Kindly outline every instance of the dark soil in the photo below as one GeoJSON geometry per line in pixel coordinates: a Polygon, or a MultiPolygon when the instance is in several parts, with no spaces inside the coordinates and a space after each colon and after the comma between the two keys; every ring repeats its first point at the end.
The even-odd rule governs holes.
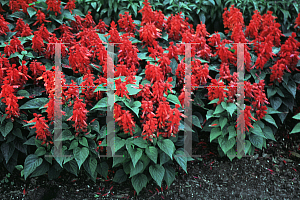
{"type": "MultiPolygon", "coordinates": [[[[300,152],[299,143],[300,145],[299,135],[296,134],[290,135],[283,133],[288,131],[281,130],[281,134],[275,136],[277,142],[269,141],[266,149],[254,151],[256,155],[254,158],[246,157],[240,159],[235,158],[232,162],[227,158],[218,158],[217,145],[204,142],[209,138],[201,138],[202,143],[194,145],[194,154],[203,155],[207,155],[201,160],[196,160],[188,163],[188,175],[176,165],[177,173],[176,178],[172,185],[167,189],[165,182],[161,189],[154,182],[148,183],[147,188],[143,189],[138,197],[134,195],[134,191],[129,181],[120,185],[108,180],[98,178],[96,183],[88,179],[85,174],[81,174],[77,177],[66,172],[62,173],[59,179],[51,181],[47,180],[47,175],[35,178],[31,178],[26,181],[15,171],[10,177],[5,177],[8,173],[2,164],[0,174],[0,199],[26,199],[39,200],[54,199],[58,200],[75,199],[176,199],[299,199],[300,191],[300,179],[299,175],[300,167],[300,154],[294,154],[300,152]]],[[[109,177],[114,176],[111,171],[109,177]]]]}

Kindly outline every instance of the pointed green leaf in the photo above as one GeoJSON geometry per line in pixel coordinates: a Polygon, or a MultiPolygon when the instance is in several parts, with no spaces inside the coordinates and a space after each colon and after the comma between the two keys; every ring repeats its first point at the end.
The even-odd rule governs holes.
{"type": "Polygon", "coordinates": [[[152,165],[149,167],[149,171],[151,176],[156,182],[159,186],[160,187],[161,187],[162,179],[163,181],[165,171],[164,167],[158,164],[154,165],[152,165]]]}

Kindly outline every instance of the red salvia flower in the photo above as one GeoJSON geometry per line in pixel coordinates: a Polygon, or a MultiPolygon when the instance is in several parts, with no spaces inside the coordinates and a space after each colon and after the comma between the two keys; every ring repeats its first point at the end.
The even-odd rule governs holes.
{"type": "Polygon", "coordinates": [[[64,9],[68,9],[72,15],[72,10],[76,8],[75,2],[77,1],[75,0],[69,0],[64,8],[64,9]]]}
{"type": "Polygon", "coordinates": [[[124,61],[130,73],[131,72],[135,72],[137,71],[136,67],[139,66],[139,60],[141,60],[142,59],[138,58],[138,52],[139,52],[138,48],[134,45],[132,43],[129,39],[129,34],[126,33],[122,35],[122,44],[119,45],[119,51],[118,58],[118,62],[124,61]]]}
{"type": "MultiPolygon", "coordinates": [[[[49,43],[48,43],[44,53],[46,58],[49,59],[54,59],[55,51],[55,45],[52,43],[62,43],[62,41],[60,41],[57,39],[55,34],[53,34],[53,36],[49,38],[49,43]]],[[[61,46],[61,57],[66,57],[68,52],[67,51],[66,46],[63,44],[59,45],[61,46]]]]}
{"type": "Polygon", "coordinates": [[[82,18],[79,16],[75,14],[74,18],[75,18],[75,22],[74,20],[72,22],[71,20],[71,25],[74,31],[77,32],[83,28],[82,21],[83,23],[83,18],[82,18]]]}
{"type": "Polygon", "coordinates": [[[38,23],[43,24],[45,22],[52,22],[50,21],[45,19],[45,14],[40,10],[39,9],[36,15],[37,16],[37,20],[33,25],[33,26],[37,24],[38,23]]]}
{"type": "Polygon", "coordinates": [[[36,78],[41,76],[46,70],[46,67],[44,65],[43,66],[41,62],[37,62],[36,60],[33,60],[29,66],[30,70],[32,73],[33,79],[36,85],[37,81],[36,78]]]}
{"type": "Polygon", "coordinates": [[[148,140],[152,142],[153,142],[153,139],[151,139],[156,137],[155,132],[157,131],[157,127],[158,121],[155,117],[154,113],[149,113],[147,116],[148,119],[144,125],[143,123],[143,130],[142,135],[144,140],[148,140]]]}
{"type": "Polygon", "coordinates": [[[107,32],[107,28],[105,28],[109,26],[107,25],[106,25],[104,21],[101,20],[103,19],[100,19],[98,25],[95,26],[95,29],[99,31],[96,31],[100,33],[101,34],[105,34],[103,33],[107,32]]]}
{"type": "Polygon", "coordinates": [[[153,11],[149,2],[147,1],[149,0],[145,0],[143,3],[144,5],[142,9],[138,11],[138,12],[142,14],[142,19],[141,24],[142,26],[148,23],[150,23],[156,21],[155,16],[153,13],[153,11]]]}
{"type": "Polygon", "coordinates": [[[111,37],[108,40],[109,42],[114,43],[120,43],[122,42],[118,31],[117,28],[117,26],[113,20],[110,25],[111,26],[109,31],[108,34],[104,35],[105,37],[109,35],[111,37]]]}
{"type": "MultiPolygon", "coordinates": [[[[54,97],[54,93],[50,93],[52,94],[49,94],[49,102],[45,105],[43,106],[48,109],[46,109],[48,119],[49,121],[53,121],[54,119],[55,112],[54,107],[55,100],[54,97]]],[[[58,111],[62,113],[62,115],[65,115],[65,112],[63,111],[58,111]]],[[[54,122],[50,123],[53,124],[53,123],[54,122]]]]}
{"type": "Polygon", "coordinates": [[[196,30],[195,36],[200,38],[201,37],[205,37],[209,36],[209,34],[206,29],[206,25],[202,23],[202,22],[201,20],[200,24],[197,25],[196,30]]]}
{"type": "Polygon", "coordinates": [[[10,55],[17,52],[20,53],[23,51],[24,51],[24,46],[22,45],[20,40],[15,36],[14,35],[10,42],[10,45],[5,46],[4,48],[4,52],[7,56],[11,56],[10,55]]]}
{"type": "Polygon", "coordinates": [[[133,116],[128,110],[126,111],[123,110],[122,112],[123,112],[121,117],[115,119],[117,120],[114,121],[122,123],[121,124],[122,129],[123,129],[125,134],[131,133],[129,134],[132,136],[133,136],[133,132],[134,130],[135,124],[133,120],[133,116]]]}
{"type": "Polygon", "coordinates": [[[60,9],[61,1],[59,0],[46,0],[46,4],[48,5],[47,11],[48,10],[55,12],[55,16],[57,16],[57,13],[61,14],[61,7],[60,9]]]}
{"type": "Polygon", "coordinates": [[[83,20],[83,24],[82,22],[83,27],[87,28],[91,28],[95,26],[96,24],[94,21],[92,15],[91,17],[91,13],[89,10],[88,13],[84,19],[83,20]]]}
{"type": "Polygon", "coordinates": [[[254,13],[253,17],[252,15],[252,20],[250,20],[250,22],[248,26],[246,28],[245,32],[245,36],[248,37],[256,39],[258,36],[259,31],[262,29],[262,16],[261,16],[259,11],[255,10],[254,13]]]}
{"type": "Polygon", "coordinates": [[[244,120],[243,117],[242,119],[243,115],[239,115],[239,118],[237,119],[237,123],[236,127],[243,132],[245,131],[245,128],[249,133],[249,129],[248,127],[254,128],[251,123],[251,119],[255,120],[256,122],[256,119],[252,116],[250,112],[251,108],[251,106],[246,106],[245,110],[241,110],[241,113],[245,114],[244,115],[244,120]],[[241,127],[241,121],[244,121],[245,125],[245,127],[241,127]]]}
{"type": "Polygon", "coordinates": [[[142,111],[143,113],[141,117],[144,118],[145,114],[147,116],[148,114],[153,112],[153,105],[152,101],[148,101],[142,100],[142,102],[141,107],[143,111],[142,111]]]}
{"type": "Polygon", "coordinates": [[[29,25],[24,23],[23,19],[19,18],[16,24],[15,32],[16,30],[17,32],[16,36],[19,37],[26,37],[32,35],[32,31],[29,26],[29,25]]]}
{"type": "Polygon", "coordinates": [[[11,65],[10,65],[9,61],[5,56],[5,54],[1,54],[0,52],[0,84],[2,84],[4,77],[4,70],[8,69],[8,67],[9,69],[11,65]]]}
{"type": "Polygon", "coordinates": [[[80,85],[82,89],[82,91],[81,91],[83,95],[84,98],[85,96],[85,102],[91,104],[91,99],[95,97],[95,95],[94,91],[96,87],[95,86],[93,82],[93,81],[95,78],[92,73],[91,73],[89,69],[87,73],[83,78],[83,82],[80,85]]]}
{"type": "Polygon", "coordinates": [[[267,113],[266,109],[267,111],[267,107],[264,105],[265,106],[261,106],[259,110],[256,110],[257,118],[257,120],[260,120],[264,118],[267,113]]]}
{"type": "MultiPolygon", "coordinates": [[[[187,24],[185,23],[181,15],[183,13],[181,12],[173,16],[173,14],[170,15],[172,16],[169,16],[166,22],[166,29],[168,33],[168,37],[171,39],[178,41],[182,36],[182,34],[186,32],[189,28],[187,24]]],[[[198,34],[203,34],[199,32],[198,32],[198,34]]],[[[201,26],[200,29],[202,29],[201,26]]]]}
{"type": "Polygon", "coordinates": [[[147,44],[147,46],[155,46],[159,43],[156,40],[156,39],[161,37],[161,30],[155,27],[154,23],[148,23],[141,27],[139,31],[140,35],[139,35],[141,40],[146,44],[142,47],[144,48],[147,44]]]}
{"type": "Polygon", "coordinates": [[[28,14],[27,9],[29,6],[28,4],[32,3],[37,0],[10,0],[9,3],[9,7],[11,11],[12,9],[12,13],[19,11],[20,11],[21,8],[22,10],[25,14],[28,14]]]}
{"type": "Polygon", "coordinates": [[[146,68],[145,72],[146,76],[145,78],[150,81],[151,81],[151,83],[158,81],[162,81],[164,78],[164,76],[161,68],[158,66],[150,64],[150,63],[148,60],[146,67],[144,68],[146,68]]]}
{"type": "Polygon", "coordinates": [[[155,81],[152,86],[152,91],[153,91],[152,95],[153,97],[152,101],[156,102],[160,102],[163,97],[165,90],[165,83],[162,81],[155,81]]]}
{"type": "Polygon", "coordinates": [[[230,8],[230,10],[229,12],[225,6],[224,11],[224,13],[222,15],[223,18],[224,28],[228,28],[229,30],[225,30],[225,33],[228,34],[230,30],[231,31],[232,31],[235,26],[239,24],[241,24],[243,28],[244,26],[244,21],[243,16],[239,9],[234,7],[233,3],[230,8]]]}
{"type": "Polygon", "coordinates": [[[20,82],[22,74],[16,67],[16,64],[13,64],[13,65],[9,67],[6,71],[7,77],[10,82],[11,85],[15,85],[15,86],[19,87],[21,83],[20,82]]]}
{"type": "MultiPolygon", "coordinates": [[[[42,145],[46,143],[47,139],[47,136],[51,137],[52,140],[52,135],[48,129],[50,127],[45,123],[49,121],[44,119],[46,118],[41,116],[43,115],[34,113],[33,114],[35,118],[33,120],[26,122],[29,123],[35,123],[35,125],[30,128],[36,128],[36,138],[43,141],[42,144],[42,145]]],[[[51,141],[49,141],[49,143],[54,143],[51,141]]]]}
{"type": "Polygon", "coordinates": [[[5,12],[7,11],[3,10],[1,3],[0,6],[0,14],[1,12],[5,12]]]}
{"type": "Polygon", "coordinates": [[[20,79],[21,78],[19,81],[21,88],[24,88],[22,87],[26,84],[26,80],[27,82],[28,78],[32,78],[27,74],[28,72],[28,67],[24,64],[26,64],[26,61],[22,61],[22,65],[18,67],[18,70],[21,75],[20,79]]]}
{"type": "Polygon", "coordinates": [[[14,94],[14,89],[9,80],[7,76],[4,81],[4,85],[1,86],[1,89],[0,98],[4,98],[2,100],[2,102],[6,104],[7,107],[5,108],[7,116],[6,119],[11,118],[12,121],[14,121],[13,116],[15,117],[19,117],[20,116],[19,107],[18,102],[17,104],[18,99],[14,94]]]}
{"type": "Polygon", "coordinates": [[[168,126],[168,130],[167,137],[174,136],[172,137],[177,137],[174,135],[178,133],[179,124],[180,126],[181,117],[186,117],[185,115],[181,114],[179,110],[177,109],[181,106],[178,104],[176,104],[174,110],[173,108],[170,112],[170,125],[168,126]]]}
{"type": "Polygon", "coordinates": [[[126,86],[127,85],[124,81],[123,83],[120,78],[116,80],[115,79],[116,90],[115,95],[123,97],[124,96],[128,98],[129,100],[130,98],[128,95],[128,93],[129,93],[126,86]]]}
{"type": "Polygon", "coordinates": [[[226,93],[227,91],[223,88],[225,88],[225,84],[221,81],[219,83],[216,79],[212,79],[210,86],[212,87],[208,87],[208,98],[209,100],[213,100],[219,98],[219,101],[216,103],[219,104],[223,101],[224,101],[224,98],[227,97],[226,93]]]}
{"type": "Polygon", "coordinates": [[[32,48],[35,52],[40,53],[41,53],[45,50],[43,48],[45,45],[43,39],[38,33],[39,32],[34,32],[34,37],[32,39],[32,48]]]}
{"type": "Polygon", "coordinates": [[[119,18],[118,22],[120,29],[121,32],[134,33],[136,29],[135,26],[134,22],[131,16],[130,14],[129,16],[129,12],[125,12],[125,14],[124,15],[120,14],[119,13],[120,20],[119,18]]]}
{"type": "MultiPolygon", "coordinates": [[[[169,103],[170,102],[167,102],[165,97],[162,97],[162,99],[159,103],[159,105],[156,112],[156,117],[158,117],[158,122],[159,128],[161,128],[162,129],[167,128],[167,121],[170,117],[170,113],[169,113],[171,109],[169,103]]],[[[157,134],[157,137],[159,137],[159,134],[157,134]]]]}
{"type": "Polygon", "coordinates": [[[221,38],[219,33],[218,32],[214,32],[216,33],[214,34],[208,39],[209,43],[209,45],[214,46],[218,46],[221,42],[221,38]]]}
{"type": "Polygon", "coordinates": [[[70,50],[69,63],[75,73],[78,73],[78,69],[80,73],[85,74],[89,71],[87,70],[91,70],[90,61],[90,57],[91,55],[86,47],[81,46],[78,44],[76,44],[76,45],[70,48],[70,50]]]}
{"type": "Polygon", "coordinates": [[[220,68],[220,79],[229,81],[230,83],[231,79],[231,76],[229,67],[228,63],[221,63],[220,68]]]}
{"type": "MultiPolygon", "coordinates": [[[[70,99],[75,99],[79,97],[79,87],[76,82],[75,83],[72,79],[71,82],[73,82],[69,85],[66,85],[67,89],[63,94],[64,94],[63,97],[63,101],[66,102],[70,99]]],[[[68,105],[70,107],[72,105],[72,101],[70,101],[68,105]]]]}
{"type": "Polygon", "coordinates": [[[76,98],[74,103],[73,110],[73,115],[67,120],[69,121],[71,120],[75,122],[73,125],[73,128],[74,126],[76,133],[77,131],[76,136],[79,134],[79,131],[86,132],[87,130],[87,122],[86,124],[88,110],[85,108],[86,106],[82,99],[76,98]]]}

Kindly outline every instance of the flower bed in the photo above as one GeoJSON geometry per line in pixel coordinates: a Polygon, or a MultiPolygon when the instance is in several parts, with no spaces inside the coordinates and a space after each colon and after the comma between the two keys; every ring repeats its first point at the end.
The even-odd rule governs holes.
{"type": "MultiPolygon", "coordinates": [[[[274,135],[280,123],[284,123],[287,113],[294,110],[297,88],[300,80],[298,51],[300,44],[296,39],[296,33],[292,33],[282,45],[283,36],[271,12],[261,16],[259,12],[255,12],[249,25],[245,26],[241,12],[232,5],[228,11],[226,7],[223,14],[225,33],[209,34],[202,23],[194,30],[191,24],[178,13],[167,18],[162,12],[153,11],[147,0],[141,10],[142,21],[135,20],[127,13],[121,14],[118,22],[111,21],[110,29],[101,19],[97,25],[89,12],[86,16],[76,9],[72,0],[63,7],[60,1],[48,0],[44,2],[28,1],[14,4],[10,1],[2,4],[2,9],[10,9],[4,16],[0,15],[0,33],[1,49],[0,62],[1,104],[0,109],[2,113],[0,130],[1,158],[6,168],[11,172],[17,168],[25,178],[48,174],[49,179],[56,179],[64,169],[77,176],[82,167],[94,182],[99,174],[107,179],[108,171],[111,167],[116,171],[113,181],[121,183],[130,178],[133,186],[138,194],[152,178],[160,186],[164,180],[168,186],[175,180],[174,159],[186,172],[187,162],[193,160],[184,149],[184,130],[191,130],[194,142],[198,142],[198,134],[210,133],[210,141],[219,143],[219,154],[228,156],[232,160],[237,148],[236,139],[236,131],[245,132],[245,153],[252,156],[255,148],[266,148],[266,139],[275,140],[274,135]],[[62,154],[71,156],[56,157],[54,141],[56,110],[56,78],[59,74],[61,87],[62,129],[62,154]],[[185,100],[186,92],[186,68],[185,45],[177,43],[191,43],[191,62],[192,116],[186,116],[182,113],[188,105],[185,100]],[[109,108],[108,103],[107,87],[109,82],[108,74],[114,74],[114,101],[115,136],[111,141],[107,141],[108,130],[111,122],[105,120],[109,108]],[[245,78],[244,83],[244,105],[239,105],[241,95],[237,95],[238,73],[244,70],[238,64],[238,43],[249,43],[244,45],[245,78]],[[62,72],[55,71],[55,43],[61,43],[62,72]],[[104,157],[107,144],[115,145],[116,154],[122,157],[104,157]],[[192,118],[192,127],[185,126],[183,118],[192,118]],[[108,43],[115,43],[115,50],[109,54],[108,43]],[[117,62],[111,60],[110,54],[115,55],[117,62]],[[241,111],[242,115],[238,115],[237,106],[241,111]],[[115,70],[110,71],[112,65],[115,70]]],[[[295,22],[295,28],[300,27],[300,13],[295,22]]]]}

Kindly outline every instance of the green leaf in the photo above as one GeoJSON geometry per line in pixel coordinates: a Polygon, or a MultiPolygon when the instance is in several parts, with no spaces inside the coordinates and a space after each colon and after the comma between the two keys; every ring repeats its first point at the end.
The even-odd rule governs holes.
{"type": "Polygon", "coordinates": [[[89,152],[88,148],[84,147],[82,148],[80,147],[76,147],[73,151],[74,156],[79,168],[79,170],[82,165],[84,161],[85,161],[89,154],[89,152]]]}
{"type": "MultiPolygon", "coordinates": [[[[296,73],[298,74],[293,75],[293,78],[295,82],[299,84],[300,82],[300,73],[296,73]]],[[[300,60],[299,61],[300,63],[300,60]]]]}
{"type": "Polygon", "coordinates": [[[295,133],[299,133],[300,131],[300,123],[298,123],[293,129],[290,133],[291,134],[295,133]]]}
{"type": "Polygon", "coordinates": [[[34,154],[37,156],[42,156],[46,154],[46,152],[45,147],[38,147],[34,154]]]}
{"type": "Polygon", "coordinates": [[[249,140],[245,140],[245,152],[244,150],[245,154],[247,154],[251,146],[251,142],[249,140]]]}
{"type": "Polygon", "coordinates": [[[220,146],[224,153],[225,154],[236,144],[236,139],[234,138],[232,138],[228,140],[226,137],[221,136],[218,138],[218,142],[220,146]]]}
{"type": "Polygon", "coordinates": [[[121,183],[127,180],[127,176],[123,169],[118,169],[120,170],[117,170],[114,176],[113,181],[119,183],[121,183]]]}
{"type": "Polygon", "coordinates": [[[14,152],[15,148],[13,144],[14,143],[9,142],[11,143],[3,143],[1,146],[1,150],[2,154],[5,159],[6,163],[6,165],[9,161],[14,152]]]}
{"type": "Polygon", "coordinates": [[[142,138],[143,137],[137,137],[139,138],[134,138],[133,140],[133,144],[141,148],[147,148],[148,146],[147,141],[142,138]]]}
{"type": "Polygon", "coordinates": [[[168,165],[165,165],[165,170],[164,179],[166,182],[168,186],[169,188],[170,186],[175,179],[175,169],[172,167],[168,165]]]}
{"type": "Polygon", "coordinates": [[[282,112],[278,111],[271,107],[267,107],[267,114],[277,114],[282,112]]]}
{"type": "Polygon", "coordinates": [[[162,38],[167,41],[168,41],[168,36],[167,32],[163,32],[162,34],[162,38]]]}
{"type": "Polygon", "coordinates": [[[74,148],[78,147],[78,141],[77,140],[73,140],[70,145],[69,150],[76,149],[74,148]]]}
{"type": "Polygon", "coordinates": [[[24,167],[24,179],[26,180],[29,175],[34,171],[35,171],[36,168],[42,164],[43,160],[44,159],[40,158],[37,156],[33,154],[31,154],[27,156],[25,160],[24,167]]]}
{"type": "Polygon", "coordinates": [[[173,142],[169,139],[162,139],[164,140],[159,140],[157,143],[160,149],[164,152],[169,156],[171,160],[173,160],[172,157],[173,154],[175,150],[175,146],[173,142]]]}
{"type": "Polygon", "coordinates": [[[276,110],[280,107],[282,103],[282,99],[279,97],[272,97],[270,100],[270,102],[273,108],[276,110]]]}
{"type": "Polygon", "coordinates": [[[168,101],[175,104],[179,104],[181,107],[181,105],[180,101],[179,101],[177,96],[172,94],[169,94],[167,97],[167,101],[168,101]]]}
{"type": "Polygon", "coordinates": [[[224,117],[220,117],[222,118],[219,118],[219,122],[221,129],[222,131],[224,127],[227,123],[228,121],[228,119],[224,117]]]}
{"type": "Polygon", "coordinates": [[[268,98],[270,98],[276,94],[276,89],[272,87],[268,87],[270,88],[267,88],[267,92],[268,98]]]}
{"type": "Polygon", "coordinates": [[[30,95],[29,92],[28,92],[25,90],[19,90],[16,95],[17,96],[21,96],[27,98],[29,98],[30,95]]]}
{"type": "Polygon", "coordinates": [[[278,54],[281,48],[282,47],[272,47],[272,50],[274,54],[278,54]]]}
{"type": "MultiPolygon", "coordinates": [[[[295,98],[296,93],[297,89],[297,87],[296,83],[292,80],[291,79],[288,81],[287,88],[289,91],[293,96],[295,98]]],[[[283,84],[284,86],[284,83],[283,84]]]]}
{"type": "Polygon", "coordinates": [[[89,147],[88,142],[86,138],[87,137],[81,137],[81,139],[79,141],[80,144],[86,147],[89,147]]]}
{"type": "Polygon", "coordinates": [[[250,131],[251,132],[261,137],[265,138],[265,137],[260,126],[256,123],[254,123],[253,126],[255,128],[251,128],[250,131]]]}
{"type": "Polygon", "coordinates": [[[192,121],[193,125],[198,126],[196,127],[202,128],[199,118],[195,115],[192,115],[192,121]]]}
{"type": "Polygon", "coordinates": [[[126,86],[128,91],[128,95],[135,95],[139,93],[142,89],[138,89],[138,86],[137,86],[134,84],[127,84],[126,86]],[[136,87],[137,87],[137,88],[133,88],[136,87]]]}
{"type": "Polygon", "coordinates": [[[43,98],[36,98],[28,101],[19,108],[20,109],[38,109],[42,107],[46,104],[48,103],[49,99],[47,98],[41,97],[43,98]]]}
{"type": "Polygon", "coordinates": [[[134,101],[133,103],[129,103],[126,101],[124,102],[126,106],[130,109],[138,116],[140,115],[138,115],[139,113],[139,109],[141,105],[141,102],[139,101],[134,101]]]}
{"type": "Polygon", "coordinates": [[[159,186],[160,188],[161,186],[161,184],[164,177],[165,171],[164,167],[158,164],[154,165],[152,165],[149,167],[149,171],[151,176],[156,182],[159,186]]]}
{"type": "Polygon", "coordinates": [[[220,128],[218,127],[216,127],[212,129],[210,133],[210,142],[211,142],[219,136],[222,135],[222,132],[220,128]]]}
{"type": "Polygon", "coordinates": [[[172,70],[172,74],[175,75],[176,74],[176,70],[178,66],[178,64],[175,58],[172,58],[171,61],[170,66],[172,70]]]}
{"type": "Polygon", "coordinates": [[[138,148],[134,148],[134,150],[131,145],[127,145],[129,146],[126,146],[129,154],[132,160],[133,165],[135,168],[135,166],[140,158],[141,158],[143,152],[142,149],[138,148]]]}
{"type": "Polygon", "coordinates": [[[118,155],[122,155],[122,157],[113,157],[113,163],[112,167],[114,167],[118,165],[119,164],[121,164],[126,160],[127,156],[127,151],[122,151],[123,155],[121,154],[116,154],[118,155]]]}
{"type": "Polygon", "coordinates": [[[156,164],[157,164],[158,151],[157,151],[156,147],[150,146],[146,148],[145,151],[145,152],[150,159],[156,164]]]}
{"type": "Polygon", "coordinates": [[[143,169],[143,163],[140,159],[134,168],[134,166],[133,165],[131,161],[130,164],[130,175],[129,179],[130,178],[140,173],[143,169]]]}
{"type": "Polygon", "coordinates": [[[250,142],[256,147],[260,149],[262,149],[263,143],[263,137],[253,134],[250,134],[249,137],[250,142]]]}
{"type": "Polygon", "coordinates": [[[107,108],[107,97],[102,98],[99,102],[98,100],[98,103],[90,110],[99,110],[101,108],[107,108]]]}
{"type": "Polygon", "coordinates": [[[148,52],[144,52],[146,53],[138,53],[138,58],[142,59],[140,60],[145,60],[149,58],[149,56],[146,56],[148,52]]]}
{"type": "Polygon", "coordinates": [[[226,154],[227,156],[230,160],[231,161],[235,158],[237,154],[235,149],[234,148],[230,148],[232,149],[228,150],[226,154]]]}
{"type": "Polygon", "coordinates": [[[237,106],[233,103],[228,103],[227,108],[226,107],[227,112],[229,112],[232,118],[232,114],[236,111],[237,106]]]}
{"type": "Polygon", "coordinates": [[[276,123],[272,116],[270,115],[265,115],[265,117],[263,119],[268,122],[272,124],[276,127],[278,128],[276,123]]]}
{"type": "Polygon", "coordinates": [[[125,140],[120,138],[121,137],[117,137],[116,135],[115,140],[113,145],[112,143],[114,139],[111,140],[111,145],[109,146],[113,147],[114,144],[115,150],[114,151],[116,152],[120,149],[125,145],[125,140]]]}
{"type": "Polygon", "coordinates": [[[5,137],[10,133],[13,128],[13,123],[11,122],[7,122],[5,126],[4,132],[2,132],[3,137],[5,137]]]}
{"type": "Polygon", "coordinates": [[[214,104],[218,102],[219,100],[219,98],[212,100],[207,104],[214,104]]]}
{"type": "Polygon", "coordinates": [[[30,18],[37,13],[34,8],[30,7],[26,9],[28,10],[27,11],[30,17],[30,18]]]}
{"type": "Polygon", "coordinates": [[[263,132],[265,136],[267,139],[272,139],[270,140],[276,141],[276,140],[274,136],[273,132],[271,128],[267,126],[266,125],[263,129],[263,132]]]}
{"type": "Polygon", "coordinates": [[[73,140],[74,138],[74,134],[72,134],[70,130],[65,130],[61,132],[63,133],[62,134],[61,138],[58,138],[54,141],[60,141],[73,140]]]}
{"type": "Polygon", "coordinates": [[[228,139],[229,141],[231,138],[235,138],[237,134],[236,135],[236,130],[234,126],[232,125],[228,127],[229,136],[228,139]]]}
{"type": "Polygon", "coordinates": [[[174,158],[184,171],[187,173],[187,156],[183,150],[179,150],[178,148],[174,154],[174,158]]]}
{"type": "Polygon", "coordinates": [[[131,180],[131,182],[134,188],[137,193],[137,195],[139,194],[142,189],[142,188],[146,187],[147,183],[147,176],[143,174],[138,174],[134,176],[133,176],[131,180]]]}
{"type": "Polygon", "coordinates": [[[295,116],[291,117],[298,120],[300,120],[300,113],[296,114],[295,116]]]}

